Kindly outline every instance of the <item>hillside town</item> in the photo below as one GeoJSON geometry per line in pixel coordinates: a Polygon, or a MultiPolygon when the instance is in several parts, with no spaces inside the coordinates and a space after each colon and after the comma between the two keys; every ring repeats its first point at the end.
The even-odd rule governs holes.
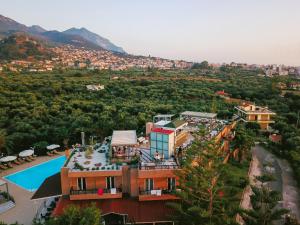
{"type": "MultiPolygon", "coordinates": [[[[180,60],[174,60],[157,57],[147,56],[137,56],[129,54],[124,54],[112,52],[113,51],[91,49],[83,47],[76,47],[68,44],[66,45],[61,45],[49,48],[53,52],[53,56],[46,59],[35,60],[30,57],[27,59],[0,61],[0,72],[8,71],[9,72],[50,72],[56,69],[68,69],[109,70],[117,71],[135,68],[136,69],[141,69],[154,68],[166,70],[173,69],[188,69],[197,63],[180,60]]],[[[298,76],[300,73],[300,68],[296,67],[275,64],[269,65],[264,65],[240,63],[230,62],[232,63],[209,63],[210,69],[216,72],[223,68],[238,68],[249,71],[255,71],[260,70],[259,76],[273,77],[276,76],[285,76],[289,75],[298,76]]]]}
{"type": "Polygon", "coordinates": [[[23,72],[48,72],[57,69],[87,69],[92,70],[99,69],[124,70],[132,68],[139,68],[144,69],[148,68],[169,69],[183,69],[190,68],[193,63],[181,60],[172,60],[155,57],[136,56],[125,54],[120,54],[105,50],[95,50],[82,47],[80,48],[69,45],[62,45],[51,48],[55,56],[48,59],[38,60],[34,60],[30,59],[26,60],[13,60],[6,62],[0,62],[0,71],[23,72]]]}

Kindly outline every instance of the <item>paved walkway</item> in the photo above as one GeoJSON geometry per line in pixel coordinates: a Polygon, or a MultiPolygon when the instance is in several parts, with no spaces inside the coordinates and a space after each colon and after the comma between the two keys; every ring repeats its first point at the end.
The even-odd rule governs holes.
{"type": "MultiPolygon", "coordinates": [[[[13,184],[8,181],[9,190],[10,194],[15,198],[16,206],[8,211],[0,215],[0,221],[7,223],[13,223],[17,221],[21,224],[26,225],[31,225],[37,210],[41,204],[41,201],[34,201],[30,200],[33,194],[33,193],[19,187],[13,184]]],[[[38,157],[32,162],[28,162],[24,164],[16,166],[14,168],[1,172],[0,175],[2,177],[22,170],[41,163],[52,159],[59,156],[51,157],[47,156],[38,157]]]]}
{"type": "MultiPolygon", "coordinates": [[[[293,177],[293,172],[287,161],[278,158],[270,152],[266,151],[263,147],[257,145],[253,148],[252,155],[252,160],[253,160],[249,175],[250,183],[255,185],[254,177],[260,175],[265,172],[267,167],[272,170],[273,175],[276,177],[276,181],[270,183],[270,187],[275,190],[282,192],[282,207],[289,209],[296,217],[300,222],[300,192],[298,188],[297,189],[297,184],[293,177]]],[[[251,207],[250,200],[251,190],[246,189],[244,197],[241,205],[246,209],[251,207]]]]}

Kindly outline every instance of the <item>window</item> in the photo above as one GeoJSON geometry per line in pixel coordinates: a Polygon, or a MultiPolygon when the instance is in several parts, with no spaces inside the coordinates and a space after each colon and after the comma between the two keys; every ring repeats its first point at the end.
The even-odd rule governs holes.
{"type": "Polygon", "coordinates": [[[167,135],[163,135],[163,140],[164,142],[168,142],[169,140],[169,136],[167,135]]]}
{"type": "Polygon", "coordinates": [[[77,181],[77,185],[79,190],[86,190],[86,182],[85,178],[78,178],[77,181]]]}
{"type": "Polygon", "coordinates": [[[150,191],[153,190],[154,184],[154,182],[152,178],[147,178],[146,181],[146,191],[150,191]]]}
{"type": "Polygon", "coordinates": [[[158,133],[157,134],[157,141],[162,141],[162,134],[158,133]]]}
{"type": "Polygon", "coordinates": [[[151,147],[156,148],[157,147],[156,142],[157,141],[151,141],[151,147]]]}
{"type": "Polygon", "coordinates": [[[113,177],[109,176],[111,177],[106,177],[106,185],[107,189],[110,189],[115,188],[115,177],[113,177]]]}
{"type": "Polygon", "coordinates": [[[175,190],[176,186],[176,179],[174,178],[168,178],[168,190],[175,190]]]}
{"type": "Polygon", "coordinates": [[[156,133],[152,132],[150,133],[151,137],[151,140],[156,140],[156,133]]]}
{"type": "Polygon", "coordinates": [[[157,149],[162,150],[163,148],[163,142],[159,141],[157,141],[157,149]]]}
{"type": "Polygon", "coordinates": [[[164,150],[168,151],[169,149],[169,144],[167,143],[163,143],[163,150],[164,150]]]}

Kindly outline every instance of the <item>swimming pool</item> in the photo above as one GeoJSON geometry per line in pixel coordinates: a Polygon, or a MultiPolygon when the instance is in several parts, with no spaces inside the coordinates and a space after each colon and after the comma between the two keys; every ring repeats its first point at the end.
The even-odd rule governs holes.
{"type": "Polygon", "coordinates": [[[4,177],[4,178],[13,183],[31,192],[36,191],[46,178],[47,178],[61,171],[60,170],[66,160],[66,156],[63,156],[56,158],[40,164],[34,166],[18,172],[4,177]]]}

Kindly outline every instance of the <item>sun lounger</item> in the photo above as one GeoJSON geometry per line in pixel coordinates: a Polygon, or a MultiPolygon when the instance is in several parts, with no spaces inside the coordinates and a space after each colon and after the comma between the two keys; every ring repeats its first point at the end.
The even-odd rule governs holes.
{"type": "Polygon", "coordinates": [[[8,167],[4,165],[1,164],[0,167],[0,169],[4,170],[8,169],[8,167]]]}
{"type": "Polygon", "coordinates": [[[33,161],[29,158],[27,157],[26,156],[25,161],[29,162],[33,161]]]}
{"type": "Polygon", "coordinates": [[[21,164],[17,159],[12,162],[16,164],[16,165],[20,165],[21,164]]]}
{"type": "Polygon", "coordinates": [[[55,150],[53,150],[52,153],[56,154],[60,154],[55,150]]]}
{"type": "Polygon", "coordinates": [[[36,159],[32,156],[27,157],[30,158],[32,161],[36,159]]]}
{"type": "Polygon", "coordinates": [[[49,152],[45,153],[49,156],[53,156],[53,154],[49,152]]]}
{"type": "Polygon", "coordinates": [[[25,163],[25,160],[24,160],[20,158],[16,159],[21,163],[25,163]]]}

